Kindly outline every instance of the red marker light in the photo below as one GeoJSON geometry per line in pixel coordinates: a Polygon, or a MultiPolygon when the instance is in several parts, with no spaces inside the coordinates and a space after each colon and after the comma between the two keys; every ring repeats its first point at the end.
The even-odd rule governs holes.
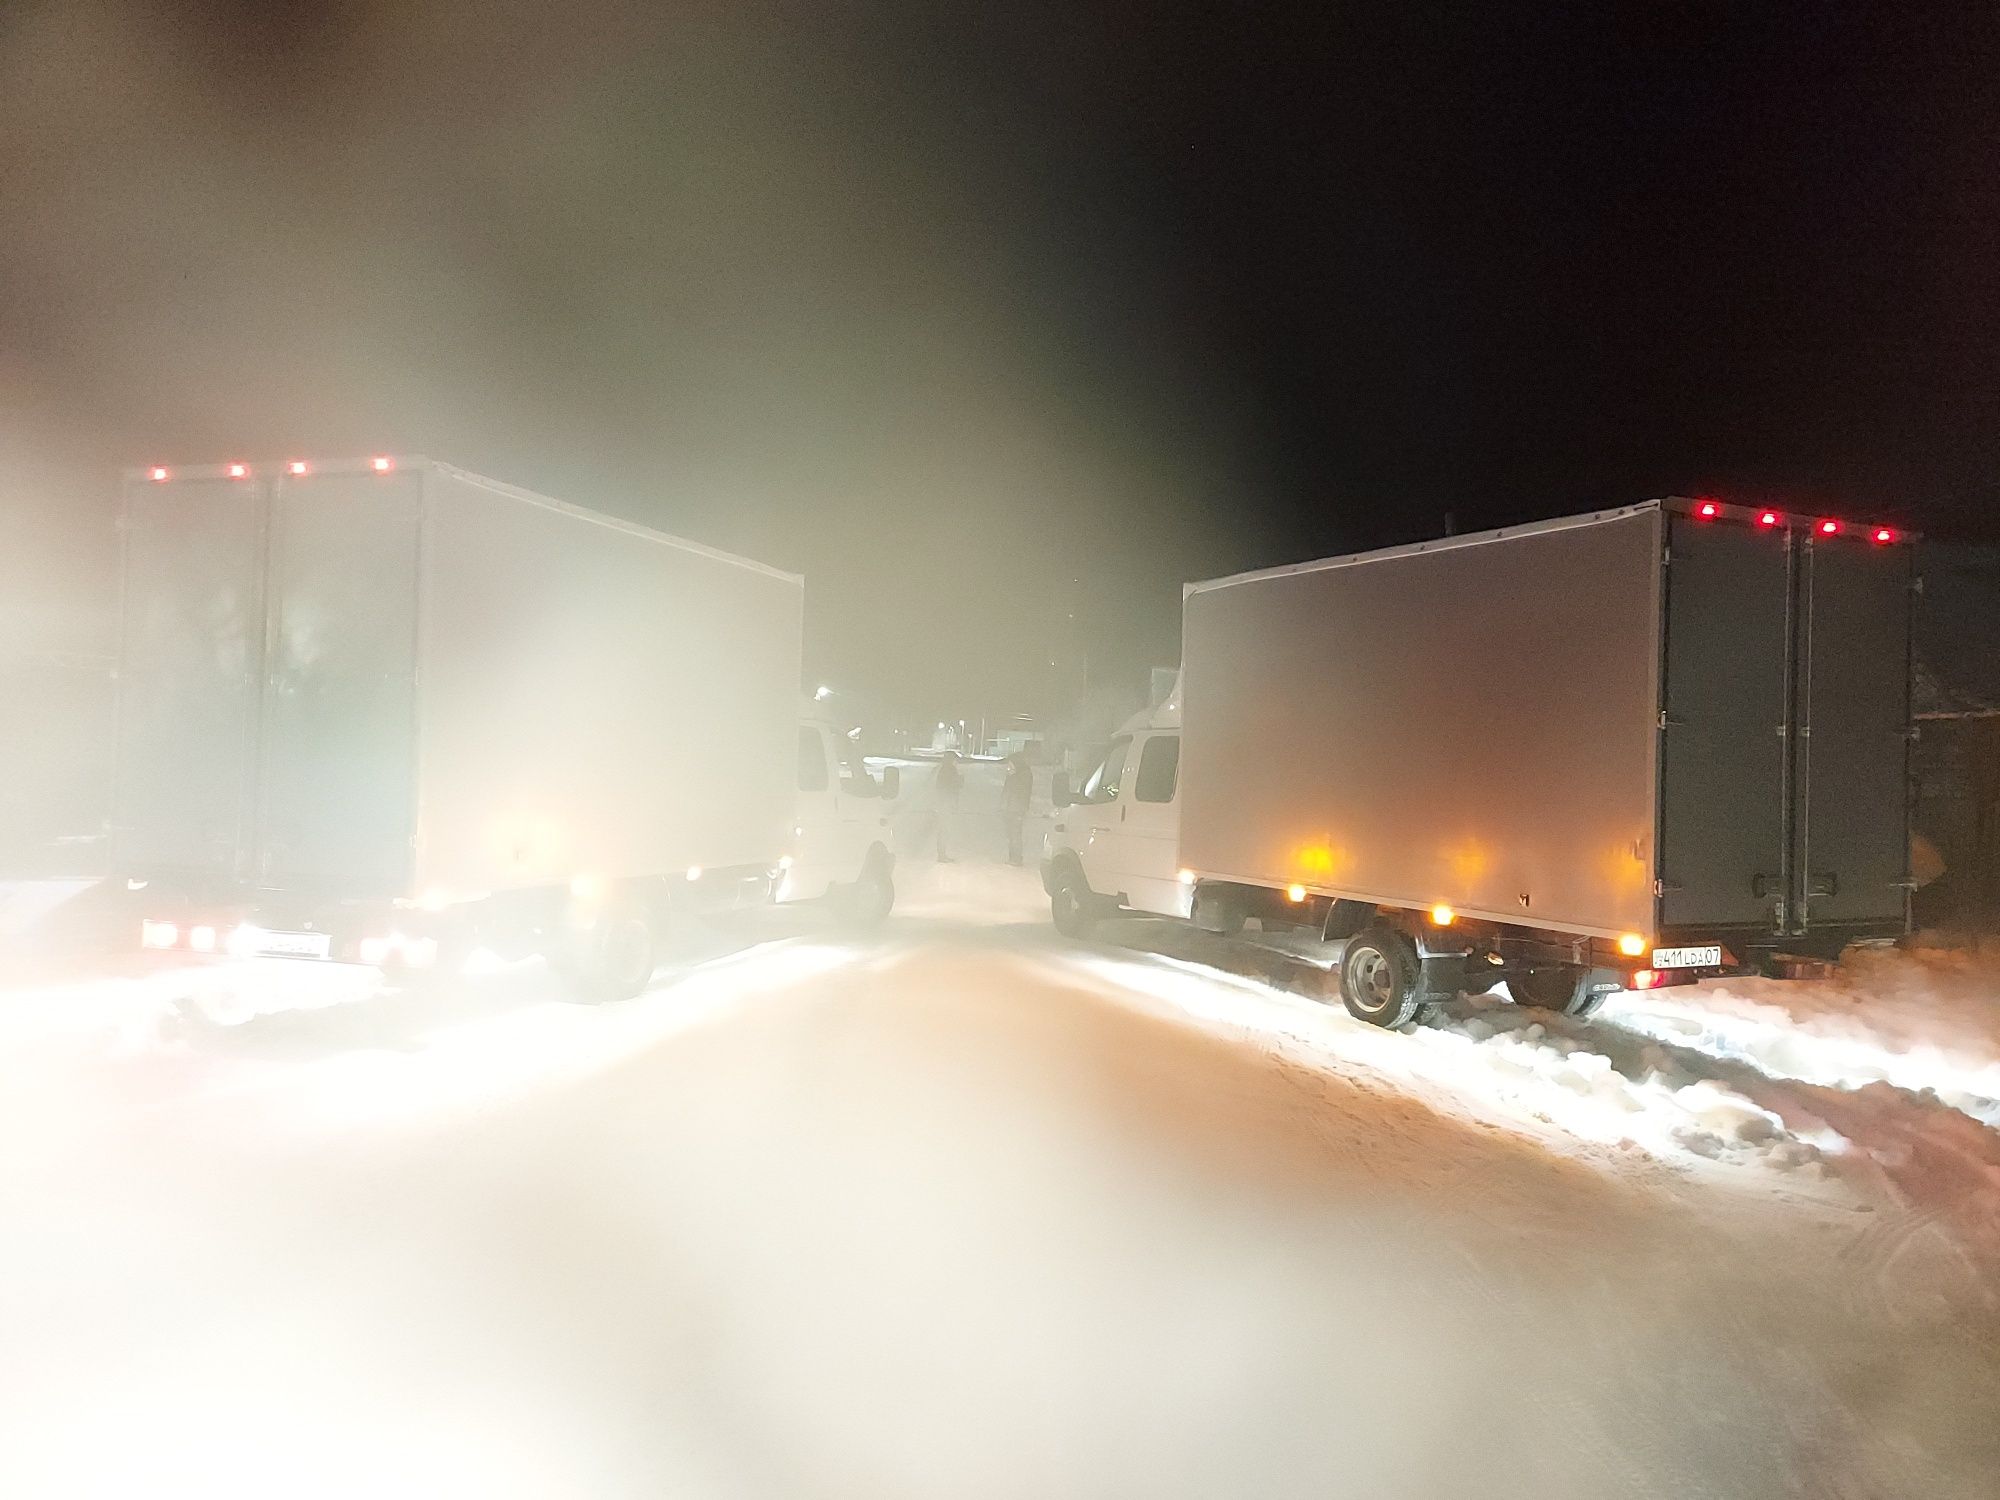
{"type": "Polygon", "coordinates": [[[287,466],[290,474],[297,476],[302,476],[308,474],[308,464],[303,461],[291,461],[287,466]]]}
{"type": "Polygon", "coordinates": [[[1841,529],[1841,523],[1835,519],[1827,518],[1817,523],[1817,531],[1824,536],[1832,536],[1838,534],[1841,529]]]}
{"type": "Polygon", "coordinates": [[[1876,529],[1873,533],[1873,540],[1879,544],[1885,544],[1893,542],[1896,534],[1889,528],[1884,527],[1876,529]]]}
{"type": "Polygon", "coordinates": [[[239,479],[246,477],[248,472],[246,465],[241,463],[233,463],[227,466],[227,473],[230,478],[239,479]]]}
{"type": "Polygon", "coordinates": [[[1774,528],[1780,523],[1780,516],[1776,513],[1768,510],[1761,513],[1758,518],[1758,523],[1761,527],[1774,528]]]}
{"type": "Polygon", "coordinates": [[[1650,969],[1641,969],[1634,972],[1632,978],[1632,989],[1639,991],[1650,990],[1656,986],[1659,976],[1657,971],[1650,969]]]}
{"type": "Polygon", "coordinates": [[[393,467],[393,460],[386,456],[376,456],[371,461],[371,466],[375,472],[381,473],[390,471],[393,467]]]}
{"type": "Polygon", "coordinates": [[[1703,518],[1712,519],[1719,515],[1720,507],[1715,501],[1702,501],[1697,508],[1697,514],[1703,518]]]}
{"type": "Polygon", "coordinates": [[[163,482],[169,479],[169,470],[162,466],[155,466],[149,470],[149,478],[155,482],[163,482]]]}

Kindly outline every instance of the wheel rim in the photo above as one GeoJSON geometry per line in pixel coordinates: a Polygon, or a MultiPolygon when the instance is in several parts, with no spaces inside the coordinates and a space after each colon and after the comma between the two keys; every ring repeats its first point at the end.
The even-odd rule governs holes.
{"type": "Polygon", "coordinates": [[[1377,949],[1361,949],[1349,963],[1350,990],[1358,1007],[1372,1014],[1388,1008],[1395,998],[1395,977],[1388,957],[1377,949]]]}

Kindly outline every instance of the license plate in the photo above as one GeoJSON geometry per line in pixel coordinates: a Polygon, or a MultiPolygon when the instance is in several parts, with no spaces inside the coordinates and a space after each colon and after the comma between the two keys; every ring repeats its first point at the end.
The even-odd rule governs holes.
{"type": "Polygon", "coordinates": [[[1711,967],[1721,966],[1722,952],[1720,945],[1654,949],[1651,958],[1651,966],[1655,969],[1669,969],[1711,967]]]}
{"type": "Polygon", "coordinates": [[[329,934],[313,932],[286,932],[262,931],[255,936],[251,950],[258,955],[326,959],[331,955],[331,938],[329,934]]]}

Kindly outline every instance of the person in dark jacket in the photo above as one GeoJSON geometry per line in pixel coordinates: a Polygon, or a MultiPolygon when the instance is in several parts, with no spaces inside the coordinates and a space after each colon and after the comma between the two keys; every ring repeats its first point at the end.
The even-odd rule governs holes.
{"type": "Polygon", "coordinates": [[[1033,780],[1032,768],[1024,752],[1016,752],[1007,760],[1008,770],[1002,793],[1002,813],[1006,836],[1009,865],[1022,866],[1024,826],[1032,798],[1033,780]]]}

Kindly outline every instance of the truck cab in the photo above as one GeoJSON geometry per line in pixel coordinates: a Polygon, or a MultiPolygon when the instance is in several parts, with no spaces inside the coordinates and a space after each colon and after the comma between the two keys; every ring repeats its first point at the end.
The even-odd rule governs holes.
{"type": "Polygon", "coordinates": [[[1041,870],[1056,925],[1068,935],[1083,935],[1097,918],[1122,914],[1188,918],[1194,890],[1179,866],[1179,768],[1181,737],[1178,689],[1164,703],[1135,716],[1121,728],[1072,789],[1067,776],[1059,772],[1054,786],[1055,816],[1044,846],[1041,870]]]}
{"type": "Polygon", "coordinates": [[[780,904],[825,900],[846,921],[870,926],[886,918],[894,903],[891,812],[899,787],[899,773],[891,766],[876,778],[831,721],[809,713],[799,723],[797,734],[796,815],[793,842],[777,881],[775,895],[780,904]]]}

